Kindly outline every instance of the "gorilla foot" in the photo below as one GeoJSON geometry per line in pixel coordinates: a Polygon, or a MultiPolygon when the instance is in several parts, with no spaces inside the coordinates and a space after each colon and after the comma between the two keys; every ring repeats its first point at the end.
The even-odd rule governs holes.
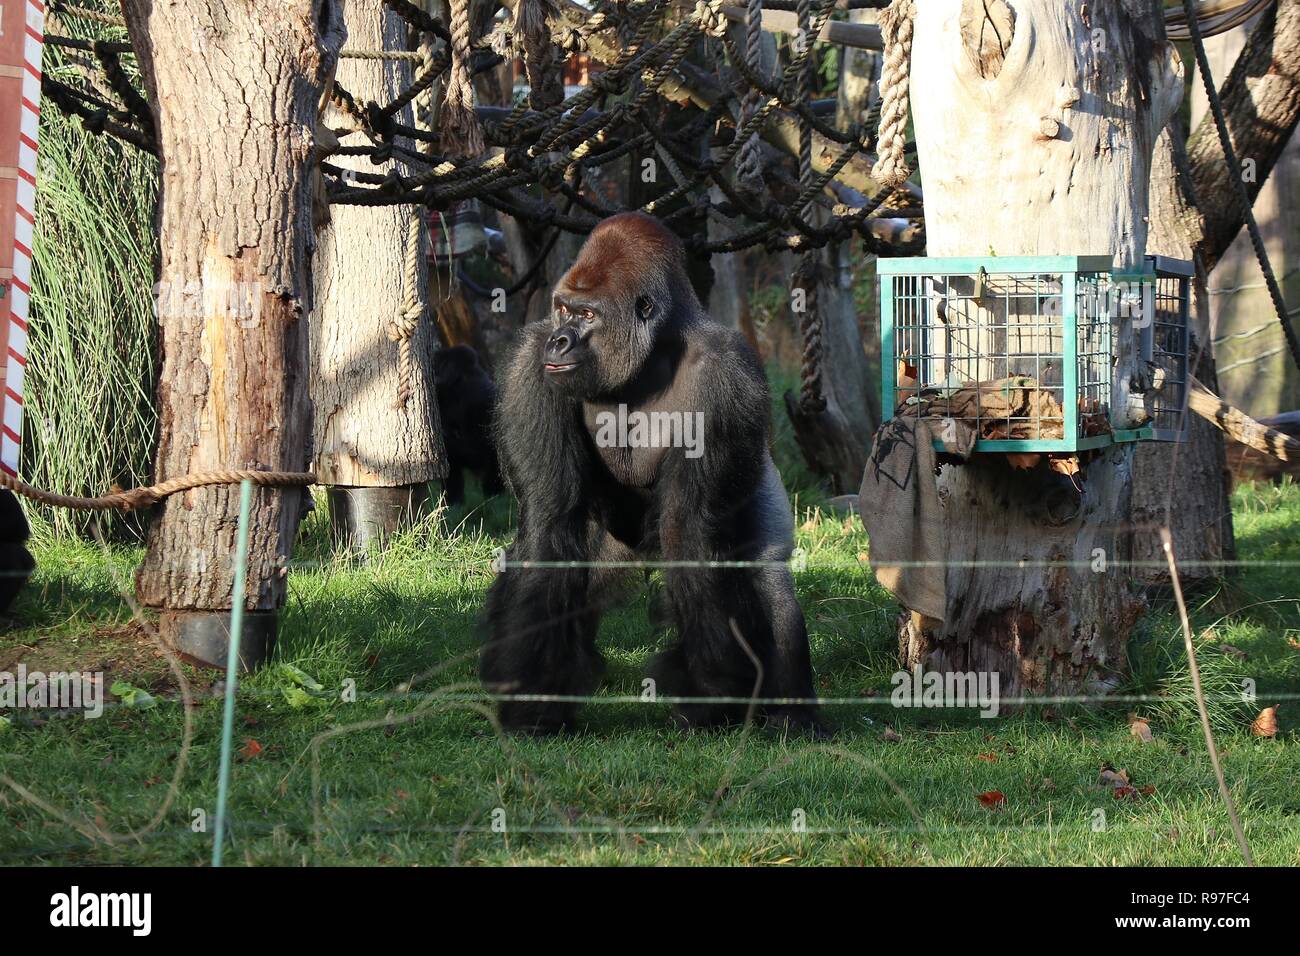
{"type": "Polygon", "coordinates": [[[834,730],[824,723],[813,708],[805,706],[780,706],[767,709],[764,718],[764,728],[785,735],[793,735],[806,736],[816,741],[830,740],[834,735],[834,730]]]}

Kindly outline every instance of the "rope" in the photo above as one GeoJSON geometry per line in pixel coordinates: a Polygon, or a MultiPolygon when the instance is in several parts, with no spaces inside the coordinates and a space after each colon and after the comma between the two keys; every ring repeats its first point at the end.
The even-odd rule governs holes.
{"type": "MultiPolygon", "coordinates": [[[[879,206],[880,193],[862,207],[836,206],[826,227],[808,222],[801,211],[833,176],[876,148],[859,126],[841,132],[824,122],[806,98],[807,49],[771,79],[751,68],[748,52],[761,50],[763,10],[809,10],[808,0],[750,0],[744,53],[730,40],[725,0],[697,0],[666,34],[652,40],[671,1],[596,2],[592,14],[579,22],[565,11],[546,19],[556,0],[519,0],[512,18],[475,44],[467,18],[457,17],[454,34],[410,0],[382,0],[417,32],[446,39],[431,59],[412,51],[350,51],[368,61],[421,59],[414,80],[388,104],[356,104],[337,83],[331,95],[369,141],[332,150],[337,155],[366,155],[381,167],[396,159],[411,168],[382,175],[343,171],[323,162],[328,202],[339,205],[417,205],[441,208],[470,197],[540,228],[586,234],[600,218],[622,211],[617,205],[593,201],[579,186],[582,171],[616,161],[652,141],[671,154],[674,187],[646,208],[667,221],[709,212],[758,224],[713,242],[698,236],[689,243],[692,254],[738,251],[755,246],[801,252],[858,234],[870,251],[888,253],[894,248],[872,234],[868,219],[879,206]],[[618,32],[618,50],[586,88],[539,111],[521,101],[502,120],[478,125],[471,92],[456,83],[499,63],[489,44],[514,57],[535,31],[539,54],[588,48],[609,54],[609,31],[618,32]],[[652,109],[655,97],[681,101],[679,63],[700,36],[719,37],[741,92],[726,87],[691,129],[692,143],[709,134],[721,118],[736,116],[737,132],[723,154],[704,157],[661,131],[652,109]],[[764,200],[763,150],[756,140],[779,110],[797,125],[795,153],[801,157],[798,206],[764,200]],[[443,134],[398,120],[403,110],[442,78],[481,141],[499,149],[491,155],[473,154],[457,137],[457,110],[451,109],[443,134]],[[808,178],[819,135],[842,147],[828,174],[808,178]],[[539,186],[556,196],[533,199],[519,191],[539,186]],[[574,205],[591,216],[569,214],[574,205]]],[[[109,100],[129,97],[126,89],[96,95],[62,84],[48,92],[62,110],[80,116],[91,133],[108,133],[153,153],[157,149],[138,118],[109,100]]],[[[813,22],[807,35],[818,36],[837,0],[812,0],[813,22]]],[[[69,46],[90,51],[98,41],[65,40],[69,46]]],[[[920,209],[894,210],[888,214],[920,219],[920,209]]],[[[114,53],[130,52],[130,44],[108,43],[104,48],[114,53]]],[[[884,0],[849,0],[850,5],[886,6],[884,0]]],[[[404,335],[407,320],[399,315],[393,331],[404,335]]],[[[559,81],[558,61],[547,76],[559,81]]],[[[126,70],[109,85],[120,85],[126,70]]]]}
{"type": "Polygon", "coordinates": [[[826,402],[821,390],[822,331],[818,301],[818,289],[821,270],[817,252],[811,250],[804,253],[792,276],[792,289],[804,291],[804,311],[800,314],[796,313],[803,345],[800,374],[801,382],[799,405],[801,411],[808,415],[825,410],[826,402]]]}
{"type": "MultiPolygon", "coordinates": [[[[737,160],[737,183],[746,190],[756,194],[762,191],[763,185],[762,173],[763,163],[761,146],[759,137],[748,137],[737,160]]],[[[746,15],[746,40],[745,61],[751,74],[758,75],[762,73],[762,22],[763,0],[749,0],[746,15]]],[[[741,111],[742,125],[748,124],[759,110],[764,99],[762,92],[756,87],[751,87],[746,94],[741,111]]]]}
{"type": "Polygon", "coordinates": [[[447,80],[442,117],[442,145],[447,154],[475,156],[485,151],[483,135],[474,112],[474,94],[469,67],[472,50],[469,0],[449,0],[451,19],[451,65],[447,80]]]}
{"type": "Polygon", "coordinates": [[[880,123],[877,144],[878,159],[872,170],[872,178],[886,187],[899,187],[910,175],[905,159],[910,79],[910,62],[915,11],[914,0],[894,0],[893,4],[881,14],[880,21],[885,52],[880,81],[881,97],[880,123]]]}
{"type": "Polygon", "coordinates": [[[1281,289],[1272,269],[1268,254],[1253,213],[1253,207],[1229,133],[1222,104],[1213,80],[1203,42],[1193,0],[1182,0],[1197,63],[1235,193],[1241,208],[1252,247],[1264,277],[1270,300],[1283,330],[1291,357],[1297,368],[1300,368],[1300,342],[1291,323],[1281,289]]]}
{"type": "MultiPolygon", "coordinates": [[[[562,64],[557,62],[556,47],[552,42],[548,20],[559,12],[551,0],[517,0],[513,25],[515,39],[523,55],[530,88],[529,103],[534,109],[544,110],[562,103],[564,99],[562,64]]],[[[576,42],[572,36],[565,35],[564,42],[569,45],[576,42]]]]}
{"type": "MultiPolygon", "coordinates": [[[[404,268],[404,307],[390,323],[388,336],[398,345],[398,389],[395,408],[406,409],[413,391],[414,371],[413,338],[426,309],[426,291],[420,277],[420,263],[424,233],[423,210],[418,206],[411,211],[405,243],[404,268]]],[[[423,131],[432,130],[433,95],[430,84],[425,84],[414,98],[412,109],[414,128],[423,131]]],[[[434,62],[433,33],[422,30],[417,53],[421,60],[423,75],[431,75],[434,62]]],[[[417,149],[426,156],[432,156],[432,144],[420,141],[417,149]]]]}
{"type": "Polygon", "coordinates": [[[310,485],[316,483],[316,476],[312,473],[244,469],[198,473],[166,481],[147,487],[111,493],[96,497],[85,497],[61,495],[37,488],[5,472],[0,471],[0,486],[42,504],[84,511],[110,510],[131,511],[146,507],[177,493],[203,487],[240,483],[245,480],[262,487],[282,487],[310,485]]]}
{"type": "MultiPolygon", "coordinates": [[[[797,9],[798,34],[801,45],[799,52],[803,55],[804,61],[797,77],[798,99],[804,103],[811,99],[811,87],[814,68],[814,59],[811,52],[814,39],[810,32],[811,22],[812,0],[798,0],[797,9]]],[[[802,123],[799,130],[799,181],[802,188],[806,188],[812,179],[812,128],[808,123],[802,123]]],[[[803,212],[803,207],[797,207],[799,213],[803,212]]]]}

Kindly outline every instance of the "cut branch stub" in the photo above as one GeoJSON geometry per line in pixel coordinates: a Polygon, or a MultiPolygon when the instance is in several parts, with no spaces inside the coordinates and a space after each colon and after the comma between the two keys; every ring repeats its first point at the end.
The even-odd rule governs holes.
{"type": "Polygon", "coordinates": [[[961,11],[960,26],[964,51],[981,77],[987,80],[995,79],[999,75],[1014,34],[1015,13],[1004,0],[964,0],[961,11]]]}

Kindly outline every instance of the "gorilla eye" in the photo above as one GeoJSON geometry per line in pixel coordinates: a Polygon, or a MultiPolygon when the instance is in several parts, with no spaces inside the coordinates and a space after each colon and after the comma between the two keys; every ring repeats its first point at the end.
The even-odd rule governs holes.
{"type": "Polygon", "coordinates": [[[590,320],[594,318],[594,312],[590,309],[584,309],[581,313],[581,318],[586,320],[590,320]]]}
{"type": "Polygon", "coordinates": [[[556,310],[559,314],[565,315],[569,314],[569,310],[566,304],[562,303],[557,303],[556,310]]]}
{"type": "Polygon", "coordinates": [[[644,321],[652,317],[654,306],[652,299],[648,296],[639,296],[636,301],[635,306],[638,318],[644,321]]]}

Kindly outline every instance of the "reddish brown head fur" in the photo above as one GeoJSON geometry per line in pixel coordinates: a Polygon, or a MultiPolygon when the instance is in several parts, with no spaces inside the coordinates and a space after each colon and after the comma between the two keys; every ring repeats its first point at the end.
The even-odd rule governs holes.
{"type": "Polygon", "coordinates": [[[616,215],[602,221],[593,229],[576,262],[560,283],[560,289],[575,292],[627,291],[640,292],[646,285],[664,283],[674,294],[688,294],[689,283],[685,281],[683,246],[679,239],[658,220],[642,213],[630,212],[616,215]]]}

